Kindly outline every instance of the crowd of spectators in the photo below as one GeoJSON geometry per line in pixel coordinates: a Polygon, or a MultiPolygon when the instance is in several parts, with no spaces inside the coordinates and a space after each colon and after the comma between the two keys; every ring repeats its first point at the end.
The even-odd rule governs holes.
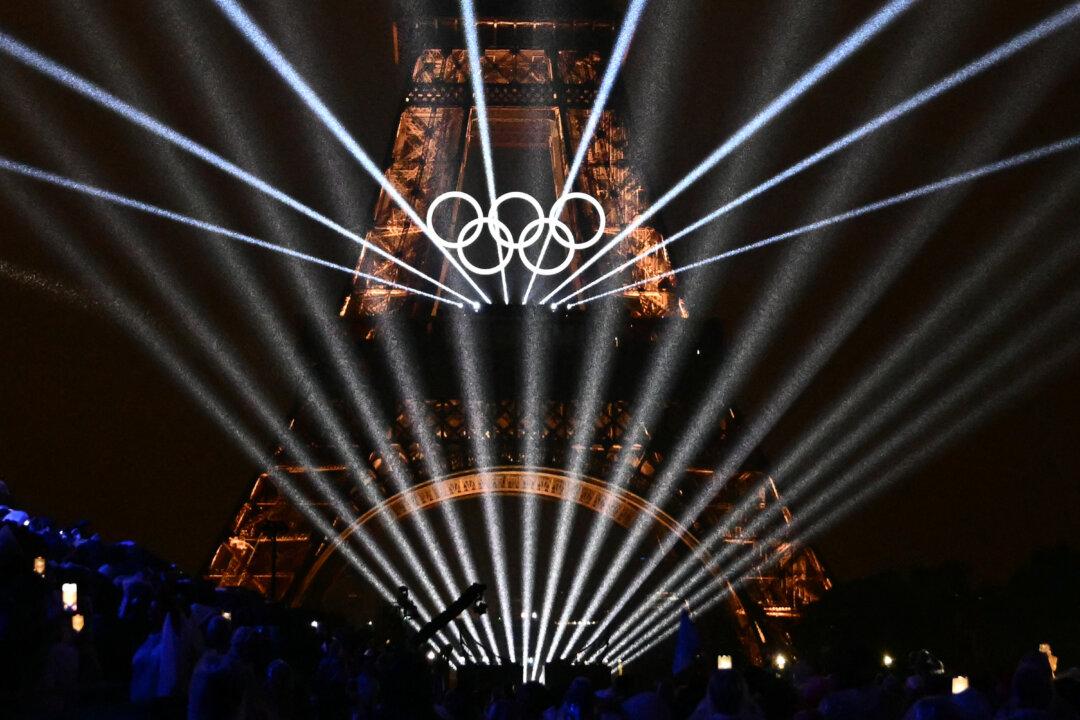
{"type": "Polygon", "coordinates": [[[258,720],[313,718],[333,720],[957,720],[1080,720],[1080,670],[1052,671],[1050,654],[1036,651],[1023,658],[1013,672],[999,677],[971,677],[967,687],[956,686],[943,664],[924,650],[885,668],[880,658],[855,645],[838,649],[819,668],[794,660],[782,668],[737,663],[734,669],[714,670],[705,657],[674,676],[636,677],[633,672],[592,681],[583,675],[561,684],[523,683],[457,670],[425,648],[414,648],[402,634],[394,641],[266,603],[257,595],[222,591],[190,578],[129,542],[107,543],[84,526],[60,529],[44,519],[13,508],[0,482],[0,718],[172,718],[258,720]]]}

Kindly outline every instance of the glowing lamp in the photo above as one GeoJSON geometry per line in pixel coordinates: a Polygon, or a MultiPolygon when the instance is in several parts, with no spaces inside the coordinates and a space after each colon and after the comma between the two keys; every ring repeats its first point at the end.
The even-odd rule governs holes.
{"type": "Polygon", "coordinates": [[[777,669],[783,671],[786,666],[788,661],[784,654],[777,654],[774,659],[774,664],[777,669]]]}
{"type": "Polygon", "coordinates": [[[319,628],[319,622],[316,620],[312,620],[310,623],[311,628],[318,630],[319,628]]]}
{"type": "Polygon", "coordinates": [[[426,656],[429,661],[434,661],[436,657],[436,654],[434,650],[429,650],[426,656]]]}
{"type": "Polygon", "coordinates": [[[955,695],[965,692],[969,687],[969,679],[965,676],[956,676],[952,678],[951,685],[951,692],[955,695]]]}
{"type": "Polygon", "coordinates": [[[889,654],[884,654],[882,659],[882,663],[884,667],[889,668],[893,666],[894,660],[889,654]]]}
{"type": "Polygon", "coordinates": [[[221,613],[221,617],[226,621],[231,622],[232,618],[232,616],[231,612],[227,611],[222,611],[221,613]]]}
{"type": "Polygon", "coordinates": [[[62,594],[62,602],[65,611],[73,611],[77,609],[77,583],[64,583],[61,588],[62,594]]]}
{"type": "Polygon", "coordinates": [[[39,575],[44,576],[46,571],[46,561],[44,557],[39,556],[34,559],[33,564],[33,568],[35,573],[39,575]]]}
{"type": "Polygon", "coordinates": [[[84,629],[85,625],[85,620],[84,615],[76,613],[71,618],[71,625],[74,632],[79,633],[84,629]]]}
{"type": "Polygon", "coordinates": [[[717,662],[717,668],[720,670],[731,670],[733,666],[732,656],[728,655],[718,655],[717,662]]]}

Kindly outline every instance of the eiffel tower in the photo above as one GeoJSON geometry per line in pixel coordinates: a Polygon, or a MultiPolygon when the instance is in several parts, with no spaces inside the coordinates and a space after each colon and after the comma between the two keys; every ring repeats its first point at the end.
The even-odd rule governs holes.
{"type": "MultiPolygon", "coordinates": [[[[310,398],[300,398],[290,428],[316,462],[309,467],[279,447],[274,466],[258,476],[209,563],[206,575],[219,586],[250,588],[281,601],[363,621],[379,613],[363,585],[335,550],[337,538],[322,536],[270,479],[274,471],[308,483],[316,476],[348,499],[349,516],[318,500],[310,503],[346,539],[362,525],[393,550],[372,519],[386,512],[414,538],[416,516],[446,502],[456,503],[468,528],[468,541],[483,573],[490,573],[479,501],[484,493],[496,493],[504,517],[520,516],[525,498],[538,498],[542,520],[537,566],[543,573],[553,542],[549,531],[562,504],[575,502],[580,540],[598,512],[616,525],[600,557],[610,557],[628,526],[645,515],[654,540],[675,532],[679,537],[665,568],[693,553],[701,537],[724,521],[743,498],[756,495],[760,513],[783,500],[759,461],[730,480],[688,528],[676,522],[687,499],[707,485],[741,419],[733,408],[716,419],[709,444],[682,473],[675,499],[662,509],[644,499],[681,431],[676,419],[688,417],[717,350],[691,362],[665,401],[658,426],[631,433],[639,383],[659,336],[688,317],[673,280],[647,283],[623,293],[615,327],[610,328],[613,362],[603,401],[580,407],[577,389],[591,359],[582,355],[596,330],[588,309],[556,315],[545,308],[490,306],[475,314],[358,278],[347,291],[339,311],[341,327],[366,378],[370,378],[386,420],[379,443],[357,429],[354,449],[368,467],[349,468],[338,447],[317,430],[310,398]],[[520,359],[519,339],[525,322],[533,323],[549,348],[551,363],[537,423],[522,398],[520,359]],[[462,327],[477,337],[485,358],[485,397],[468,399],[449,359],[462,327]],[[416,377],[422,378],[424,397],[404,397],[386,380],[401,369],[379,346],[391,329],[408,343],[416,377]],[[407,468],[410,487],[397,492],[390,476],[391,459],[407,468]],[[630,481],[620,488],[606,482],[620,462],[631,465],[630,481]],[[383,502],[373,506],[356,488],[373,482],[383,502]]],[[[588,118],[613,40],[614,27],[606,22],[478,20],[481,66],[497,177],[548,203],[555,199],[588,118]]],[[[385,174],[423,218],[435,197],[455,189],[483,197],[478,123],[460,19],[434,18],[394,24],[394,56],[409,80],[385,174]]],[[[732,592],[727,602],[732,629],[751,661],[762,662],[765,646],[786,641],[788,623],[830,586],[812,549],[767,545],[735,526],[727,536],[770,566],[732,592]]],[[[648,207],[646,187],[630,163],[626,128],[610,102],[598,125],[579,176],[577,188],[601,202],[610,238],[648,207]]],[[[456,278],[442,255],[384,192],[376,202],[367,240],[448,283],[456,278]]],[[[642,225],[608,256],[619,264],[662,239],[657,227],[642,225]]],[[[358,271],[409,284],[398,267],[366,251],[357,260],[358,271]]],[[[669,256],[659,251],[628,269],[629,280],[645,279],[670,268],[669,256]]],[[[597,229],[596,218],[570,212],[568,221],[578,234],[597,229]]],[[[514,554],[522,541],[509,526],[506,541],[512,571],[521,567],[514,554]]],[[[333,408],[353,428],[362,424],[340,397],[333,408]]],[[[524,607],[515,595],[512,617],[491,618],[494,624],[513,622],[524,607]]],[[[441,551],[454,561],[453,539],[440,535],[441,551]]],[[[567,568],[556,605],[562,601],[571,570],[567,568]]],[[[720,332],[703,319],[709,337],[720,332]]]]}

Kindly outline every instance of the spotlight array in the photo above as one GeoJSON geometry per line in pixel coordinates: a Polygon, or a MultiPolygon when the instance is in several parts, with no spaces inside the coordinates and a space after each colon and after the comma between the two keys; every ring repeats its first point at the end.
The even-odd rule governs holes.
{"type": "MultiPolygon", "coordinates": [[[[882,468],[882,473],[846,501],[829,509],[827,513],[803,532],[794,534],[792,527],[786,527],[767,540],[782,540],[792,546],[804,544],[853,511],[960,435],[969,430],[1008,400],[1015,398],[1037,381],[1074,359],[1080,348],[1080,341],[1074,340],[1052,350],[1039,360],[1022,364],[1022,372],[1010,371],[1008,383],[997,383],[997,390],[981,376],[982,386],[973,393],[970,385],[975,383],[964,383],[964,393],[954,392],[909,423],[906,428],[892,439],[898,444],[920,438],[919,444],[907,453],[892,453],[883,458],[879,452],[872,452],[869,457],[878,456],[876,466],[882,468]],[[944,425],[932,425],[936,429],[931,437],[921,438],[926,428],[940,420],[944,420],[944,425]],[[965,405],[965,413],[955,413],[957,405],[965,405]]],[[[677,622],[655,618],[656,623],[649,632],[633,634],[637,639],[632,643],[625,640],[618,644],[625,662],[631,662],[677,630],[677,622]]],[[[770,562],[753,564],[748,556],[744,556],[743,561],[732,567],[738,578],[731,587],[709,595],[705,591],[696,596],[698,612],[704,612],[722,601],[739,586],[766,570],[770,562]]],[[[867,478],[866,459],[858,465],[859,475],[853,469],[840,480],[848,484],[867,478]]],[[[1063,315],[1074,324],[1079,318],[1073,313],[1059,313],[1059,324],[1063,315]]],[[[799,515],[792,524],[796,526],[806,524],[805,515],[799,515]]],[[[1075,292],[1070,299],[1073,311],[1078,299],[1075,292]]],[[[1061,325],[1048,333],[1051,337],[1060,333],[1061,325]]],[[[616,657],[608,654],[606,662],[613,664],[616,657]]],[[[649,627],[647,618],[640,627],[649,627]]]]}
{"type": "MultiPolygon", "coordinates": [[[[692,523],[715,493],[740,466],[773,425],[771,419],[783,415],[794,399],[863,316],[844,312],[838,320],[825,323],[820,334],[821,342],[778,389],[773,400],[764,405],[726,460],[715,471],[714,480],[701,490],[680,518],[682,524],[692,523]]],[[[991,285],[990,270],[997,267],[1013,269],[1006,262],[1018,239],[1032,236],[1039,219],[1059,205],[1072,189],[1073,183],[1059,183],[1056,191],[1049,196],[1013,230],[1003,234],[995,249],[971,269],[965,280],[939,301],[929,303],[935,310],[919,320],[917,326],[900,334],[905,340],[902,346],[877,362],[872,362],[874,379],[879,380],[904,357],[916,357],[917,341],[929,337],[928,333],[943,326],[977,287],[991,285]]],[[[713,417],[723,411],[724,401],[731,393],[731,378],[745,374],[745,365],[755,363],[757,357],[739,358],[746,353],[739,350],[733,363],[720,366],[705,398],[688,424],[689,431],[671,452],[666,469],[654,482],[648,501],[663,506],[681,470],[702,447],[704,430],[712,427],[713,417]]],[[[586,644],[592,644],[619,615],[668,554],[677,541],[669,536],[657,546],[632,581],[625,585],[622,594],[586,644]]],[[[903,266],[904,243],[895,243],[900,252],[891,250],[884,260],[889,274],[871,273],[860,289],[852,294],[852,307],[868,307],[903,266]]],[[[756,511],[756,493],[750,493],[746,501],[736,508],[729,523],[707,539],[705,543],[719,542],[725,532],[756,511]]],[[[870,395],[870,390],[860,381],[855,391],[842,393],[844,401],[837,411],[839,419],[853,414],[851,399],[870,395]]],[[[1027,278],[1039,278],[1063,259],[1056,252],[1017,285],[1017,290],[1032,287],[1027,278]]],[[[678,570],[659,583],[659,587],[668,587],[683,574],[699,569],[698,560],[693,558],[680,565],[678,570]]],[[[785,500],[798,499],[805,483],[800,481],[786,486],[785,500]]],[[[817,426],[821,440],[833,429],[834,417],[830,416],[817,426]]],[[[624,550],[639,544],[643,533],[640,526],[634,528],[624,550]]],[[[779,476],[785,478],[796,476],[786,460],[780,463],[779,476]]],[[[995,308],[1011,306],[1018,298],[1007,294],[995,304],[995,308]]],[[[624,625],[630,625],[639,619],[643,611],[639,608],[624,625]]],[[[913,224],[921,235],[929,231],[921,221],[913,224]]],[[[766,511],[764,516],[776,518],[778,505],[766,511]]],[[[756,532],[761,520],[760,516],[747,532],[756,532]]],[[[756,343],[743,340],[737,347],[751,347],[756,343]]],[[[1013,278],[1013,272],[1007,272],[1004,281],[1013,278]]],[[[775,489],[766,485],[761,491],[768,492],[775,489]]],[[[751,327],[758,324],[751,318],[751,327]]]]}
{"type": "MultiPolygon", "coordinates": [[[[941,348],[915,381],[895,392],[890,399],[876,404],[889,410],[874,414],[869,423],[856,413],[848,412],[848,417],[858,417],[858,427],[841,445],[838,452],[822,459],[812,471],[791,484],[784,499],[794,501],[809,493],[816,480],[826,472],[819,467],[840,456],[850,456],[860,442],[869,441],[876,431],[898,423],[898,418],[909,417],[904,406],[914,404],[922,391],[957,365],[962,354],[998,332],[1008,314],[1022,312],[1019,302],[1033,290],[1033,283],[1046,284],[1053,280],[1054,271],[1064,276],[1077,261],[1076,252],[1063,249],[1041,261],[1024,276],[1014,280],[1012,288],[972,322],[966,331],[941,348]]],[[[967,378],[943,398],[934,403],[903,431],[875,447],[872,456],[877,465],[888,466],[891,458],[906,456],[898,446],[971,399],[983,396],[982,387],[993,386],[991,380],[1007,365],[1017,363],[1023,351],[1040,338],[1047,339],[1066,322],[1075,306],[1075,293],[997,354],[989,356],[980,370],[967,378]]],[[[842,479],[802,508],[797,516],[800,523],[821,510],[835,506],[852,484],[877,475],[875,469],[864,461],[848,470],[842,479]]],[[[613,647],[624,648],[628,640],[654,625],[659,613],[646,617],[640,610],[632,615],[610,636],[614,638],[627,635],[613,647]]],[[[724,560],[737,552],[737,546],[726,546],[713,561],[727,576],[739,578],[740,583],[754,572],[742,573],[751,558],[747,553],[736,565],[725,565],[724,560]]],[[[724,534],[752,513],[752,502],[745,502],[733,511],[728,521],[702,542],[705,548],[721,543],[724,534]]],[[[692,604],[700,601],[713,585],[707,573],[697,571],[678,588],[679,593],[690,593],[695,585],[704,583],[704,587],[691,597],[692,604]]],[[[772,520],[779,520],[779,504],[760,514],[743,529],[752,537],[772,520]]],[[[759,542],[765,545],[796,544],[789,525],[781,525],[780,529],[759,542]]],[[[691,560],[681,563],[660,585],[668,588],[686,573],[697,570],[697,563],[691,560]]],[[[914,333],[923,344],[934,345],[932,329],[922,326],[914,333]]],[[[955,308],[956,293],[970,292],[970,278],[958,286],[944,306],[955,308]]],[[[899,349],[911,357],[919,357],[908,334],[899,349]]],[[[889,362],[882,362],[878,367],[891,366],[898,361],[897,351],[888,351],[889,362]]],[[[861,380],[857,385],[856,395],[868,391],[861,380]]],[[[864,500],[872,494],[865,490],[857,495],[864,500]]],[[[948,316],[944,313],[935,324],[943,325],[948,316]]],[[[878,373],[872,373],[880,386],[883,379],[878,373]]],[[[997,258],[1004,268],[1006,258],[997,258]]],[[[1020,228],[1016,234],[1021,236],[1026,228],[1020,228]]],[[[854,510],[855,504],[849,501],[848,507],[854,510]]],[[[992,282],[979,274],[984,283],[992,282]]]]}
{"type": "Polygon", "coordinates": [[[462,308],[462,303],[442,298],[427,292],[378,277],[295,250],[227,229],[217,225],[165,209],[21,163],[0,157],[0,169],[15,173],[112,203],[133,209],[257,247],[353,276],[357,276],[378,284],[450,304],[462,308]]]}
{"type": "Polygon", "coordinates": [[[912,6],[916,0],[892,0],[869,19],[760,112],[717,148],[704,160],[630,223],[610,241],[540,300],[542,304],[550,303],[553,297],[664,207],[718,164],[726,157],[772,120],[912,6]]]}
{"type": "Polygon", "coordinates": [[[198,158],[349,239],[406,271],[431,283],[472,306],[475,301],[461,294],[359,236],[198,143],[155,119],[26,46],[0,31],[0,51],[163,139],[184,151],[198,158]]]}
{"type": "MultiPolygon", "coordinates": [[[[784,477],[794,477],[784,500],[803,503],[797,521],[788,516],[770,477],[656,585],[682,607],[700,612],[715,606],[779,558],[772,548],[797,548],[850,512],[1018,392],[1076,355],[1080,340],[1057,345],[1049,341],[1078,320],[1076,291],[1063,298],[936,399],[922,402],[931,389],[1016,315],[1036,289],[1074,271],[1077,258],[1070,247],[1046,255],[927,363],[920,376],[895,390],[869,420],[855,411],[892,387],[889,375],[898,359],[918,355],[948,323],[951,308],[969,299],[991,273],[1006,267],[1012,248],[1001,242],[879,363],[852,383],[852,393],[780,461],[784,477]],[[723,540],[737,523],[766,552],[756,554],[723,540]],[[857,418],[861,424],[828,449],[819,451],[832,432],[857,418]],[[1036,362],[1030,361],[1031,348],[1055,345],[1036,362]],[[927,442],[926,427],[945,428],[927,442]],[[755,507],[762,496],[775,500],[765,509],[755,507]]],[[[539,500],[527,495],[522,520],[520,613],[514,612],[503,519],[492,484],[481,497],[506,652],[500,647],[483,599],[473,603],[455,644],[441,633],[430,640],[429,662],[447,650],[454,663],[517,660],[519,647],[524,680],[537,679],[554,657],[602,660],[621,669],[673,632],[680,622],[670,603],[644,604],[622,615],[679,539],[664,537],[629,583],[618,584],[651,527],[639,516],[597,585],[589,586],[612,525],[601,511],[591,526],[556,620],[555,609],[575,522],[575,499],[563,496],[540,597],[539,500]],[[619,586],[623,594],[604,612],[604,601],[619,586]],[[521,635],[515,638],[514,617],[521,617],[521,635]]],[[[1080,19],[1078,1],[913,95],[616,267],[560,296],[577,278],[786,110],[914,5],[915,0],[890,0],[539,300],[551,308],[579,306],[960,186],[994,174],[1080,148],[1079,134],[605,291],[586,292],[1080,19]]],[[[0,169],[327,269],[460,308],[491,302],[471,274],[500,274],[503,302],[509,302],[505,257],[540,239],[538,234],[496,244],[499,267],[483,272],[452,252],[464,242],[442,240],[433,229],[432,212],[443,199],[463,200],[464,192],[450,192],[430,203],[425,221],[236,0],[214,0],[220,11],[410,221],[432,242],[480,300],[460,293],[161,122],[1,32],[1,52],[436,287],[434,292],[417,289],[3,157],[0,169]]],[[[317,469],[312,450],[277,417],[270,395],[202,318],[198,305],[136,242],[126,248],[158,285],[155,290],[214,369],[241,393],[243,416],[220,399],[169,338],[155,329],[85,252],[63,242],[57,218],[26,202],[42,234],[76,267],[117,318],[256,464],[268,462],[245,418],[282,440],[282,448],[311,482],[309,489],[341,519],[356,515],[349,501],[317,469]]],[[[344,533],[319,512],[282,466],[268,475],[355,571],[415,627],[477,575],[465,528],[451,503],[439,502],[457,561],[441,550],[437,534],[422,512],[413,515],[426,554],[418,551],[395,518],[384,512],[378,522],[415,577],[406,578],[362,523],[344,533]]],[[[552,213],[537,221],[568,229],[547,231],[521,301],[527,304],[538,276],[551,239],[569,239],[571,253],[606,237],[602,206],[573,189],[648,0],[631,0],[552,213]],[[602,211],[594,239],[575,246],[561,209],[578,195],[602,211]]],[[[299,290],[356,417],[395,492],[406,491],[416,480],[384,430],[389,425],[372,382],[355,368],[353,349],[322,316],[309,278],[289,266],[299,290]]],[[[691,338],[682,326],[665,332],[646,368],[607,484],[617,491],[626,487],[635,472],[634,454],[645,447],[691,338]]],[[[692,524],[859,320],[852,313],[829,325],[816,352],[770,400],[765,419],[740,439],[676,522],[692,524]]],[[[468,438],[481,482],[487,486],[497,459],[485,439],[488,399],[479,338],[462,316],[453,316],[453,339],[468,438]]],[[[609,332],[619,313],[610,302],[593,315],[568,471],[573,478],[582,476],[615,346],[609,332]]],[[[717,376],[648,491],[648,503],[663,508],[730,399],[734,379],[717,376]]],[[[543,465],[542,426],[549,357],[535,315],[523,326],[521,342],[524,430],[521,451],[527,469],[543,465]]],[[[285,343],[282,359],[312,397],[315,419],[352,474],[375,475],[374,463],[359,454],[350,423],[339,416],[327,391],[310,375],[294,344],[285,343]]],[[[495,222],[500,201],[496,188],[481,49],[473,0],[459,0],[486,187],[495,222]]],[[[405,334],[392,328],[382,346],[394,369],[396,389],[416,413],[423,397],[405,334]]],[[[446,477],[448,464],[433,433],[420,422],[415,433],[429,477],[446,477]]],[[[285,330],[268,316],[255,312],[256,330],[269,342],[285,330]]],[[[1030,236],[1035,219],[1061,202],[1062,189],[1011,234],[1030,236]]],[[[385,499],[376,484],[360,481],[356,492],[374,507],[385,499]]],[[[136,236],[114,209],[106,210],[118,238],[136,236]]],[[[757,344],[735,349],[735,369],[752,364],[757,344]]],[[[258,304],[245,268],[237,273],[249,306],[258,304]]],[[[499,241],[500,228],[477,211],[476,233],[488,222],[499,241]]],[[[771,662],[782,673],[791,660],[780,653],[771,662]]],[[[230,242],[215,250],[230,259],[230,242]]]]}
{"type": "MultiPolygon", "coordinates": [[[[51,246],[77,269],[79,273],[98,296],[107,300],[103,304],[119,324],[144,346],[152,357],[221,427],[254,464],[265,467],[268,458],[252,432],[188,363],[175,345],[150,322],[130,298],[119,290],[81,249],[67,241],[71,234],[61,227],[57,217],[46,214],[37,204],[27,201],[20,203],[51,246]]],[[[339,537],[328,521],[318,512],[312,509],[302,490],[283,472],[274,469],[270,474],[273,481],[305,516],[315,529],[329,538],[339,537]]],[[[278,422],[260,392],[254,390],[243,398],[254,406],[255,416],[266,425],[266,429],[282,437],[291,451],[304,461],[306,451],[292,442],[287,429],[278,422]]],[[[395,597],[388,584],[361,558],[353,546],[335,541],[334,545],[350,565],[387,601],[395,597]]],[[[400,579],[393,564],[373,543],[362,546],[393,584],[400,579]]],[[[210,350],[207,356],[217,361],[220,369],[251,389],[250,379],[242,374],[232,358],[220,357],[210,350]]],[[[314,474],[312,478],[318,491],[330,504],[341,503],[340,498],[314,474]]]]}
{"type": "Polygon", "coordinates": [[[614,268],[554,302],[554,306],[566,304],[569,299],[583,293],[600,283],[718,219],[745,203],[897,120],[943,94],[977,76],[1035,43],[1049,36],[1080,18],[1080,2],[1068,7],[928,87],[769,179],[614,268]]]}
{"type": "MultiPolygon", "coordinates": [[[[488,399],[479,364],[482,357],[473,328],[466,324],[464,318],[459,315],[451,319],[454,324],[453,330],[455,359],[462,382],[462,399],[474,457],[485,483],[491,479],[486,471],[496,465],[490,448],[485,441],[484,410],[488,399]]],[[[494,493],[486,491],[481,499],[500,610],[503,624],[507,652],[503,657],[514,663],[517,657],[516,645],[513,634],[510,583],[502,518],[494,493]]]]}
{"type": "MultiPolygon", "coordinates": [[[[722,366],[690,426],[691,430],[676,447],[667,461],[670,472],[662,472],[650,489],[649,502],[663,507],[679,476],[679,472],[697,451],[701,433],[693,431],[712,427],[712,417],[723,408],[724,401],[728,398],[731,378],[743,374],[738,358],[745,348],[738,348],[734,367],[722,366]]],[[[757,421],[757,429],[746,433],[735,450],[715,474],[715,479],[700,492],[679,520],[684,525],[691,524],[719,488],[737,469],[769,429],[769,420],[782,414],[798,392],[798,387],[783,388],[776,401],[758,413],[766,422],[757,421]]],[[[586,614],[594,613],[611,590],[647,531],[647,524],[640,522],[631,531],[628,542],[624,543],[600,584],[591,594],[591,604],[586,614]]],[[[598,638],[659,565],[677,540],[669,537],[658,546],[638,574],[627,586],[622,596],[587,642],[591,644],[598,638]]],[[[855,317],[840,324],[849,327],[847,331],[822,333],[828,335],[812,354],[821,355],[823,362],[848,332],[855,317]]],[[[796,385],[805,385],[814,372],[812,367],[803,367],[795,373],[796,385]]],[[[866,287],[871,294],[879,293],[884,285],[880,279],[872,278],[866,287]]],[[[581,633],[577,632],[562,655],[566,657],[581,633]]],[[[896,256],[890,266],[902,267],[901,256],[896,256]]],[[[857,307],[865,305],[865,299],[852,304],[857,307]]],[[[689,563],[696,566],[696,559],[690,559],[689,563]]],[[[744,344],[748,349],[754,343],[744,344]]]]}
{"type": "Polygon", "coordinates": [[[794,229],[687,264],[611,290],[593,295],[569,304],[568,307],[579,306],[650,283],[718,262],[798,236],[809,233],[928,195],[999,172],[1077,148],[1080,144],[1080,136],[1075,136],[922,186],[794,229]]]}
{"type": "MultiPolygon", "coordinates": [[[[434,242],[434,233],[378,167],[264,33],[234,0],[214,0],[217,5],[232,23],[339,141],[393,201],[425,235],[434,242]]],[[[436,243],[447,260],[469,284],[484,303],[490,304],[490,300],[472,278],[448,252],[436,243]]],[[[378,247],[364,241],[366,249],[378,247]]],[[[379,248],[379,254],[393,258],[379,248]]],[[[450,290],[439,283],[443,290],[450,290]]]]}
{"type": "MultiPolygon", "coordinates": [[[[600,413],[604,382],[610,370],[615,346],[609,341],[608,332],[617,315],[613,307],[604,307],[597,312],[590,325],[585,356],[591,358],[588,371],[583,377],[577,393],[577,415],[579,420],[576,426],[572,445],[574,449],[569,466],[569,476],[580,477],[584,472],[589,444],[592,440],[593,426],[591,420],[600,413]]],[[[576,517],[576,506],[572,497],[564,497],[560,504],[550,559],[547,566],[545,587],[535,654],[533,658],[534,680],[545,664],[541,661],[564,565],[570,546],[570,540],[576,517]]],[[[560,620],[544,662],[551,662],[566,625],[560,620]]]]}
{"type": "MultiPolygon", "coordinates": [[[[316,471],[310,454],[277,418],[269,399],[242,369],[236,355],[216,338],[212,329],[203,318],[205,313],[145,248],[141,243],[128,241],[123,246],[136,264],[154,278],[153,288],[161,297],[161,304],[182,322],[209,361],[218,365],[223,375],[239,390],[250,411],[262,418],[270,431],[285,438],[284,446],[301,465],[313,473],[312,481],[327,503],[339,514],[351,515],[350,506],[344,503],[337,492],[316,471]]],[[[233,267],[255,329],[267,344],[279,344],[283,358],[297,377],[304,378],[315,398],[316,418],[347,456],[349,467],[363,473],[364,462],[357,457],[348,440],[346,431],[334,413],[329,411],[330,403],[319,387],[311,382],[304,364],[290,342],[276,343],[284,334],[275,317],[261,312],[261,299],[268,293],[259,291],[260,279],[251,275],[244,264],[223,252],[222,265],[233,267]]],[[[431,583],[414,552],[396,525],[386,529],[405,552],[418,580],[438,607],[445,602],[432,592],[431,583]]],[[[107,208],[104,214],[114,230],[107,235],[124,240],[135,237],[137,232],[126,219],[107,208]]],[[[384,553],[373,552],[376,563],[395,582],[402,582],[384,553]]],[[[178,167],[179,180],[187,180],[197,205],[205,207],[207,200],[187,175],[186,169],[178,167]]],[[[298,297],[315,306],[311,292],[301,292],[298,297]]],[[[359,539],[367,546],[372,545],[373,539],[362,532],[359,539]]],[[[369,493],[369,502],[377,502],[378,498],[369,493]]]]}
{"type": "MultiPolygon", "coordinates": [[[[637,466],[633,455],[648,442],[648,431],[663,411],[668,392],[683,362],[687,360],[686,346],[689,338],[683,327],[675,326],[666,332],[653,354],[647,374],[639,385],[641,389],[635,401],[636,411],[622,441],[622,448],[608,482],[612,488],[623,489],[631,480],[637,466]]],[[[582,597],[586,581],[591,575],[612,525],[604,516],[598,515],[594,520],[574,582],[571,587],[560,622],[565,626],[582,597]]],[[[632,545],[624,542],[615,561],[607,563],[607,570],[598,588],[591,589],[589,602],[582,614],[586,618],[597,615],[603,600],[629,559],[632,545]]],[[[586,628],[585,624],[576,626],[559,657],[566,659],[586,628]]]]}
{"type": "MultiPolygon", "coordinates": [[[[399,326],[398,318],[392,316],[385,321],[380,328],[386,332],[382,345],[390,363],[397,371],[392,374],[398,395],[402,397],[408,410],[414,417],[421,418],[424,412],[423,400],[424,396],[422,378],[413,370],[417,364],[408,336],[399,326]]],[[[452,540],[466,582],[473,582],[479,577],[470,543],[462,521],[453,503],[442,502],[439,506],[448,534],[452,540]]],[[[422,450],[422,460],[428,478],[446,477],[449,473],[443,451],[429,426],[423,422],[415,422],[414,428],[417,440],[422,450]]],[[[480,602],[473,607],[483,629],[487,645],[483,646],[475,636],[471,618],[466,618],[467,629],[480,646],[484,661],[488,662],[488,652],[495,661],[499,658],[498,645],[487,610],[487,603],[480,602]]],[[[437,542],[430,547],[438,547],[437,542]]]]}

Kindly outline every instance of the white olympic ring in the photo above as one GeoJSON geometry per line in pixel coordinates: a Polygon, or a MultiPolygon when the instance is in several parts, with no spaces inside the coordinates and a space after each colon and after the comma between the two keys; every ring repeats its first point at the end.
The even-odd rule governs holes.
{"type": "Polygon", "coordinates": [[[510,264],[516,251],[522,263],[535,274],[549,276],[562,272],[571,264],[576,252],[590,247],[600,240],[606,227],[604,210],[599,201],[585,193],[572,192],[561,195],[546,216],[539,202],[528,194],[516,191],[508,192],[495,199],[486,215],[475,197],[460,191],[449,191],[437,196],[428,208],[426,220],[432,239],[444,250],[455,251],[461,264],[471,272],[482,276],[498,274],[510,264]],[[433,219],[436,208],[444,202],[457,199],[469,205],[476,216],[464,224],[454,239],[441,238],[434,230],[433,219]],[[591,205],[598,217],[598,228],[590,238],[582,242],[576,242],[570,227],[559,219],[567,202],[580,199],[591,205]],[[514,200],[524,202],[532,207],[537,217],[524,226],[517,238],[499,217],[499,207],[506,202],[514,200]],[[500,261],[492,267],[479,267],[468,259],[465,250],[478,240],[486,226],[497,245],[500,261]],[[545,268],[540,266],[541,259],[534,263],[524,251],[542,239],[542,249],[553,240],[566,250],[566,256],[554,267],[545,268]]]}

